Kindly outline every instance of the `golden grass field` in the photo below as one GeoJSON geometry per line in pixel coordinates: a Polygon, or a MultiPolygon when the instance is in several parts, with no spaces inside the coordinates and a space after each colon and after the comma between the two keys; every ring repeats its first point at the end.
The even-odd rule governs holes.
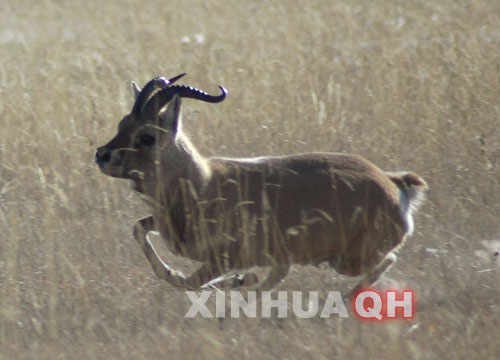
{"type": "MultiPolygon", "coordinates": [[[[0,359],[215,359],[220,358],[285,359],[497,359],[500,352],[500,268],[495,265],[493,251],[476,257],[481,241],[500,238],[500,3],[496,0],[459,1],[341,0],[280,1],[95,1],[3,0],[0,7],[0,359]],[[184,292],[157,279],[130,232],[136,219],[147,214],[147,208],[124,181],[104,176],[93,163],[95,149],[114,136],[119,119],[131,110],[133,99],[128,82],[135,79],[141,86],[155,75],[173,76],[187,71],[181,82],[215,92],[219,83],[231,91],[223,103],[214,105],[188,100],[184,101],[184,129],[203,155],[247,156],[322,151],[359,153],[385,170],[413,170],[426,179],[430,186],[427,201],[416,216],[416,231],[398,255],[398,261],[381,282],[415,290],[417,313],[411,321],[365,322],[357,318],[269,319],[184,319],[190,303],[184,292]]],[[[324,269],[295,266],[277,290],[319,291],[324,300],[328,290],[347,290],[356,282],[324,269]]],[[[164,254],[173,266],[191,270],[195,264],[164,254]]]]}

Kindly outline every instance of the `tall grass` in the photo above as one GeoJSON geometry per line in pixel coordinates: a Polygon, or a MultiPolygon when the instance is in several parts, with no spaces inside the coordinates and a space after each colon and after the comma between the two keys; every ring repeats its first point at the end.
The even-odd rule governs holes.
{"type": "MultiPolygon", "coordinates": [[[[439,358],[497,359],[500,348],[499,272],[473,255],[481,240],[499,237],[500,107],[500,3],[494,0],[460,1],[274,1],[122,1],[5,1],[0,4],[0,249],[0,358],[235,358],[439,358]],[[121,116],[129,111],[133,100],[127,83],[133,79],[143,84],[155,75],[171,76],[187,71],[185,82],[214,92],[218,83],[230,89],[229,99],[216,106],[193,101],[184,103],[184,129],[203,154],[241,156],[322,151],[359,153],[386,170],[411,169],[423,176],[431,187],[427,201],[416,219],[416,231],[387,277],[417,291],[417,317],[409,322],[365,323],[357,319],[236,319],[224,321],[182,318],[190,305],[184,293],[156,279],[130,233],[134,220],[148,211],[126,183],[102,175],[93,164],[94,149],[110,139],[121,116]]],[[[330,271],[295,267],[279,289],[338,290],[348,281],[330,271]]],[[[188,266],[182,259],[169,258],[178,267],[188,266]]]]}

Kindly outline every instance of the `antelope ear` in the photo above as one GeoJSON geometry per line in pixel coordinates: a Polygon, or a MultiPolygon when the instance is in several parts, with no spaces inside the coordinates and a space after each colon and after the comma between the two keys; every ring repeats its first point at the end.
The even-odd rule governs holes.
{"type": "Polygon", "coordinates": [[[169,103],[167,109],[159,115],[161,128],[175,133],[180,132],[181,128],[181,109],[182,107],[181,102],[181,98],[179,95],[175,95],[169,103]]]}
{"type": "Polygon", "coordinates": [[[136,101],[141,91],[140,87],[138,87],[136,83],[133,81],[132,80],[131,85],[134,95],[136,101]]]}

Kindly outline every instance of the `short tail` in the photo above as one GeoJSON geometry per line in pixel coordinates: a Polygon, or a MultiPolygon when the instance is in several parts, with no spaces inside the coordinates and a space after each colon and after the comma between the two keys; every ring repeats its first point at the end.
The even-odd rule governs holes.
{"type": "Polygon", "coordinates": [[[428,186],[424,179],[412,172],[400,171],[402,172],[386,172],[392,182],[396,184],[400,190],[404,193],[406,197],[408,202],[408,206],[409,210],[413,212],[417,210],[422,203],[425,198],[425,193],[428,189],[428,186]]]}

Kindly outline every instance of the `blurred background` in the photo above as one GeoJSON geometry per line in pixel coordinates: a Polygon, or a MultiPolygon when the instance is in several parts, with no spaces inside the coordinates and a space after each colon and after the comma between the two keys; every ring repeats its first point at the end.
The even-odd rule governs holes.
{"type": "MultiPolygon", "coordinates": [[[[50,359],[231,358],[400,359],[497,359],[500,351],[500,269],[498,265],[500,196],[500,2],[493,0],[459,1],[452,0],[418,1],[387,0],[325,1],[150,0],[98,1],[3,0],[0,4],[0,285],[0,358],[50,359]],[[170,77],[186,71],[187,75],[181,82],[215,93],[219,84],[229,89],[229,96],[221,105],[184,101],[184,130],[203,155],[249,156],[320,151],[358,153],[386,170],[413,170],[426,179],[430,186],[427,201],[416,216],[416,231],[399,254],[397,263],[378,285],[415,290],[417,315],[411,321],[363,322],[351,313],[351,318],[275,319],[184,319],[190,303],[185,293],[157,279],[130,233],[135,220],[148,210],[126,181],[105,177],[93,163],[95,149],[113,137],[119,120],[130,111],[134,99],[129,84],[132,79],[142,86],[155,75],[170,77]]],[[[356,282],[330,270],[295,266],[277,290],[319,291],[323,301],[329,291],[344,290],[356,282]]],[[[189,272],[197,265],[162,252],[172,265],[189,272]]]]}

